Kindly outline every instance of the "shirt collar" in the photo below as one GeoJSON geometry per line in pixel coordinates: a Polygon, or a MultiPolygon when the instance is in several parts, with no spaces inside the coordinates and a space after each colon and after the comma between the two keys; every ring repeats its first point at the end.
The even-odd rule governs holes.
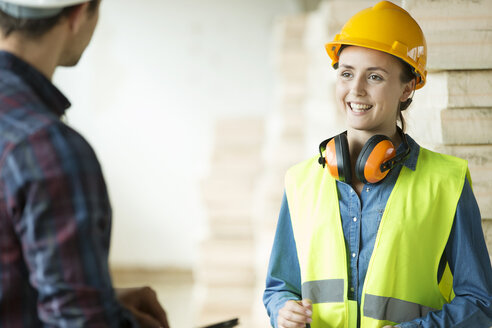
{"type": "Polygon", "coordinates": [[[42,100],[49,109],[55,113],[58,117],[62,116],[71,105],[69,101],[52,83],[49,79],[48,79],[40,72],[32,66],[9,52],[0,51],[0,70],[5,69],[10,71],[22,78],[23,81],[30,86],[33,90],[42,100]]]}
{"type": "MultiPolygon", "coordinates": [[[[407,141],[410,148],[410,152],[407,158],[403,163],[403,165],[412,170],[415,171],[419,154],[420,148],[420,146],[407,134],[405,134],[406,136],[407,141]]],[[[403,142],[398,146],[397,150],[397,154],[405,151],[405,146],[403,142]]]]}

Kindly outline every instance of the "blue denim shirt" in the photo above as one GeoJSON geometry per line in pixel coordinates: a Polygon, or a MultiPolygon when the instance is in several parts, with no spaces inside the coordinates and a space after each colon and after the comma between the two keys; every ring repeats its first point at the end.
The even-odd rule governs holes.
{"type": "MultiPolygon", "coordinates": [[[[444,255],[449,264],[454,276],[453,286],[456,296],[451,303],[444,305],[442,310],[430,313],[425,317],[405,323],[400,323],[399,327],[407,328],[420,327],[490,327],[492,323],[492,269],[482,230],[480,213],[469,182],[466,181],[458,204],[453,225],[444,255]]],[[[347,261],[349,265],[348,280],[348,298],[357,301],[360,305],[363,286],[378,229],[387,201],[401,170],[401,166],[393,168],[382,182],[375,184],[366,184],[359,197],[350,184],[337,181],[340,211],[347,252],[347,261]]],[[[301,280],[299,266],[287,199],[284,194],[268,270],[263,300],[273,327],[277,327],[278,312],[287,300],[298,300],[301,296],[301,280]]],[[[415,170],[420,147],[411,137],[407,137],[412,152],[403,164],[409,168],[415,170]]],[[[399,145],[398,153],[404,150],[403,145],[399,145]]]]}

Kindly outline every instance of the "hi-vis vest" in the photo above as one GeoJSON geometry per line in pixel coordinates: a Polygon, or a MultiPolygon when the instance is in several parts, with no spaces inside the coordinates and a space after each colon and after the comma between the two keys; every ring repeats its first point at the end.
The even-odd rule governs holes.
{"type": "MultiPolygon", "coordinates": [[[[421,148],[415,172],[404,165],[387,202],[380,224],[364,284],[360,312],[360,327],[369,328],[404,322],[424,316],[429,312],[440,309],[454,297],[452,289],[452,276],[448,266],[438,282],[438,267],[451,230],[457,205],[468,170],[467,161],[421,148]]],[[[352,328],[357,326],[357,302],[348,300],[347,295],[348,279],[347,259],[338,201],[336,182],[329,172],[318,164],[317,157],[290,168],[286,175],[286,192],[300,267],[302,286],[302,297],[311,299],[313,303],[313,321],[310,328],[346,327],[352,328]]]]}

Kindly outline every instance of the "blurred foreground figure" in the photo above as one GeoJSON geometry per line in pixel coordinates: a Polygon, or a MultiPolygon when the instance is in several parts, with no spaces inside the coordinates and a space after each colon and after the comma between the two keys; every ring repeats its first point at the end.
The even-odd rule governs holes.
{"type": "Polygon", "coordinates": [[[75,66],[90,41],[98,20],[100,0],[0,0],[0,327],[168,327],[166,316],[153,291],[148,287],[119,290],[113,290],[108,265],[111,225],[111,208],[101,168],[91,147],[78,133],[59,120],[70,106],[69,102],[50,81],[57,66],[75,66]]]}

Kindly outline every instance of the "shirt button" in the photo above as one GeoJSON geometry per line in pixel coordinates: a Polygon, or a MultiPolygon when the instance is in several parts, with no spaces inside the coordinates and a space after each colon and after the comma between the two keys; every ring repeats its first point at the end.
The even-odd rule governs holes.
{"type": "Polygon", "coordinates": [[[366,189],[366,192],[369,192],[370,190],[370,188],[368,186],[366,189]]]}
{"type": "Polygon", "coordinates": [[[352,253],[352,257],[355,258],[356,257],[356,253],[352,253]]]}
{"type": "Polygon", "coordinates": [[[353,222],[357,222],[357,217],[354,217],[353,220],[353,222]]]}
{"type": "Polygon", "coordinates": [[[350,288],[351,292],[354,292],[355,291],[354,287],[352,287],[350,288]]]}

